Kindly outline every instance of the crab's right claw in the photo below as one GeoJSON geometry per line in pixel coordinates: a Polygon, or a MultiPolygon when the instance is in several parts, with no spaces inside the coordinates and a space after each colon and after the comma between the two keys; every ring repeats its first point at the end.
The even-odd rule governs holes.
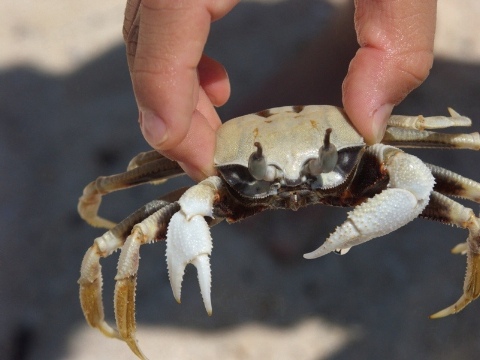
{"type": "Polygon", "coordinates": [[[212,241],[210,231],[205,216],[212,217],[213,204],[220,182],[219,177],[210,177],[186,191],[178,201],[181,209],[173,215],[169,223],[166,238],[167,243],[166,254],[170,281],[175,299],[180,303],[181,295],[181,286],[186,265],[192,263],[197,269],[198,277],[201,293],[207,313],[211,316],[212,308],[210,295],[211,283],[211,274],[209,257],[212,249],[212,241]]]}

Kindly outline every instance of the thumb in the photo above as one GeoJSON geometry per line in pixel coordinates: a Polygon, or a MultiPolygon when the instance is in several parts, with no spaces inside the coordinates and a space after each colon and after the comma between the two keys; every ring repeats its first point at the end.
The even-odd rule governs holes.
{"type": "Polygon", "coordinates": [[[356,4],[355,21],[358,40],[361,47],[351,62],[348,72],[343,84],[343,101],[344,107],[352,122],[368,143],[379,142],[383,137],[387,120],[394,106],[403,100],[407,94],[422,83],[428,75],[433,61],[433,45],[436,17],[436,0],[419,1],[415,0],[392,1],[388,0],[358,0],[356,4]]]}

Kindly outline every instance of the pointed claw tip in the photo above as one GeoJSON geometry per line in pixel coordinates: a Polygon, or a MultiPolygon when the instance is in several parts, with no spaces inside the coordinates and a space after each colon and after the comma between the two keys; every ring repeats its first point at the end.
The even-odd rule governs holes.
{"type": "MultiPolygon", "coordinates": [[[[169,270],[169,278],[172,291],[174,297],[176,301],[180,304],[181,302],[181,294],[184,271],[185,267],[183,267],[183,271],[179,274],[169,270]]],[[[171,267],[173,268],[177,268],[178,266],[176,265],[171,267]]]]}
{"type": "Polygon", "coordinates": [[[127,344],[135,355],[137,355],[137,357],[143,360],[148,360],[148,359],[142,352],[138,346],[138,344],[136,340],[134,339],[130,339],[132,340],[125,340],[127,344]]]}
{"type": "Polygon", "coordinates": [[[317,250],[313,251],[308,253],[306,253],[302,256],[306,259],[312,260],[322,256],[326,254],[321,253],[319,254],[318,255],[317,250]]]}
{"type": "Polygon", "coordinates": [[[461,115],[452,108],[450,107],[448,107],[448,111],[452,118],[453,117],[460,117],[461,115]]]}
{"type": "Polygon", "coordinates": [[[467,247],[466,243],[461,243],[455,246],[455,247],[451,249],[451,253],[454,254],[459,254],[464,255],[466,254],[468,250],[468,245],[467,247]]]}
{"type": "Polygon", "coordinates": [[[458,302],[433,314],[428,317],[431,319],[437,319],[456,314],[462,310],[468,303],[463,306],[459,307],[458,302]]]}
{"type": "Polygon", "coordinates": [[[446,308],[444,309],[439,311],[429,316],[430,319],[437,319],[442,318],[453,314],[455,313],[451,312],[450,308],[446,308]]]}

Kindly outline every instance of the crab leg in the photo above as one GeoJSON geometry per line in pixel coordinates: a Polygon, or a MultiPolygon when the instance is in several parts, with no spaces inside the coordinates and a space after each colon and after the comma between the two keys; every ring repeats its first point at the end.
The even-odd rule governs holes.
{"type": "Polygon", "coordinates": [[[161,159],[165,157],[155,150],[150,150],[152,151],[142,152],[138,154],[133,158],[130,161],[127,167],[127,171],[132,170],[135,168],[139,167],[148,163],[154,161],[161,159]]]}
{"type": "MultiPolygon", "coordinates": [[[[434,190],[442,194],[466,199],[480,203],[480,183],[468,178],[462,176],[444,168],[426,163],[427,167],[431,170],[432,174],[435,178],[435,183],[434,190]]],[[[452,251],[454,253],[466,254],[468,249],[467,242],[464,242],[457,245],[452,251]]]]}
{"type": "Polygon", "coordinates": [[[146,159],[142,160],[142,156],[133,158],[129,166],[131,169],[126,172],[110,176],[103,176],[98,178],[87,185],[83,191],[83,195],[79,198],[79,202],[77,208],[80,215],[86,222],[93,226],[111,229],[116,225],[112,222],[97,215],[103,195],[119,190],[147,183],[155,183],[159,180],[165,179],[183,174],[183,171],[177,163],[166,158],[162,157],[152,160],[152,156],[143,155],[146,159]]]}
{"type": "Polygon", "coordinates": [[[438,166],[429,164],[424,164],[429,168],[435,178],[435,182],[434,190],[442,194],[458,197],[474,201],[480,204],[480,183],[438,166]]]}
{"type": "Polygon", "coordinates": [[[417,116],[392,115],[388,120],[387,124],[388,126],[412,129],[420,130],[429,129],[441,129],[450,127],[471,126],[471,120],[467,117],[462,116],[450,107],[448,110],[450,117],[442,116],[425,117],[421,115],[417,116]]]}
{"type": "Polygon", "coordinates": [[[191,263],[197,268],[200,287],[204,304],[208,313],[212,311],[210,296],[210,290],[211,280],[209,258],[212,247],[209,226],[204,216],[212,217],[212,210],[214,201],[221,182],[218,177],[211,177],[188,189],[177,202],[162,208],[135,226],[123,245],[117,268],[115,295],[115,316],[120,338],[127,342],[132,351],[141,359],[145,358],[139,348],[135,338],[135,290],[139,259],[139,252],[141,245],[166,238],[167,242],[166,256],[172,290],[177,301],[180,301],[181,286],[184,270],[187,264],[191,263]]]}
{"type": "Polygon", "coordinates": [[[434,179],[429,170],[418,158],[391,147],[380,144],[375,144],[367,150],[373,152],[386,167],[390,177],[389,186],[390,187],[359,205],[350,212],[347,219],[319,248],[303,256],[308,259],[316,258],[327,254],[333,251],[343,253],[352,246],[358,245],[374,238],[385,235],[407,224],[419,215],[428,203],[429,197],[434,185],[434,179]]]}
{"type": "Polygon", "coordinates": [[[480,150],[480,136],[478,132],[467,134],[454,134],[440,133],[429,131],[420,131],[412,129],[407,129],[395,127],[391,127],[386,129],[385,135],[381,143],[401,147],[411,147],[457,149],[463,149],[480,150]]]}
{"type": "Polygon", "coordinates": [[[145,357],[139,348],[135,338],[135,291],[139,259],[139,251],[141,245],[157,240],[164,239],[168,223],[173,214],[180,209],[179,203],[167,203],[161,208],[136,225],[134,225],[131,233],[127,238],[122,248],[121,254],[118,262],[114,300],[115,310],[115,316],[119,333],[121,339],[125,341],[133,352],[141,359],[145,359],[145,357]]]}
{"type": "Polygon", "coordinates": [[[456,303],[432,315],[431,318],[438,318],[457,313],[467,306],[471,302],[480,296],[480,219],[476,216],[472,210],[435,191],[432,192],[430,202],[421,215],[423,217],[464,228],[469,230],[466,246],[457,246],[453,251],[460,252],[463,248],[467,255],[467,267],[464,285],[463,294],[456,303]]]}
{"type": "Polygon", "coordinates": [[[166,201],[155,200],[147,204],[138,210],[100,237],[96,238],[93,245],[89,249],[84,257],[81,268],[81,275],[78,281],[80,288],[80,299],[83,312],[89,325],[100,330],[105,336],[120,338],[118,332],[110,327],[104,320],[104,314],[102,298],[102,281],[101,266],[99,262],[101,257],[106,257],[122,246],[127,236],[130,232],[133,226],[142,219],[168,204],[166,201]]]}

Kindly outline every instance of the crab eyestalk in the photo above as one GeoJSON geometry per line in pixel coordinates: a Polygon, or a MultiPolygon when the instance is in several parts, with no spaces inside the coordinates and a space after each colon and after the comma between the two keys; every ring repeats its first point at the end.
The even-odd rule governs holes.
{"type": "Polygon", "coordinates": [[[263,150],[261,144],[255,141],[254,146],[258,149],[250,155],[248,163],[248,169],[251,175],[257,180],[263,180],[267,173],[267,166],[265,157],[263,155],[263,150]]]}
{"type": "Polygon", "coordinates": [[[324,142],[323,146],[321,146],[319,150],[319,154],[318,158],[309,161],[307,167],[308,172],[312,175],[317,176],[323,173],[327,173],[332,171],[335,167],[337,163],[338,159],[338,153],[335,145],[330,142],[330,135],[333,129],[328,128],[325,133],[324,142]]]}
{"type": "Polygon", "coordinates": [[[267,165],[266,157],[263,154],[263,148],[259,142],[254,142],[254,146],[258,149],[250,155],[248,162],[248,169],[253,178],[258,181],[262,180],[265,181],[273,181],[281,177],[282,177],[282,172],[278,168],[273,165],[267,165]]]}

